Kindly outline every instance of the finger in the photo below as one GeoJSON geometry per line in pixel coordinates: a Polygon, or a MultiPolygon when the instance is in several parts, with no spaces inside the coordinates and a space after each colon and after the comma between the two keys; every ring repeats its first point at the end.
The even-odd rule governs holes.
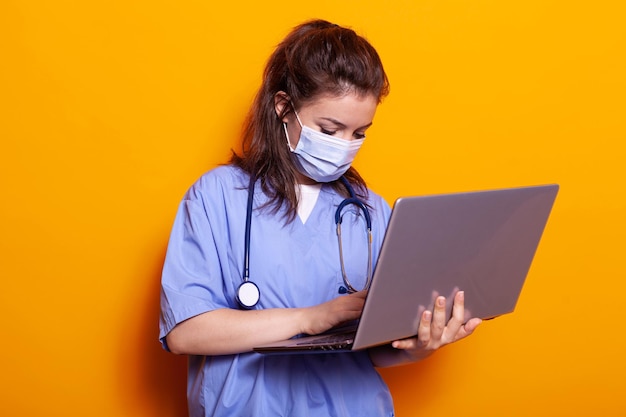
{"type": "Polygon", "coordinates": [[[464,308],[464,291],[459,291],[455,294],[452,315],[452,319],[457,320],[460,322],[464,322],[464,315],[465,317],[464,308]]]}
{"type": "Polygon", "coordinates": [[[421,315],[420,323],[418,328],[417,337],[417,344],[421,346],[427,346],[431,339],[431,331],[432,313],[429,311],[424,311],[421,315]]]}
{"type": "Polygon", "coordinates": [[[431,303],[434,304],[435,304],[437,299],[439,296],[439,292],[437,290],[433,290],[431,294],[431,303]]]}
{"type": "Polygon", "coordinates": [[[473,318],[469,320],[468,320],[466,324],[462,326],[461,327],[457,333],[455,340],[459,340],[473,333],[478,326],[483,322],[480,318],[473,318]]]}
{"type": "Polygon", "coordinates": [[[464,291],[458,291],[455,295],[454,302],[452,310],[452,317],[448,322],[446,328],[446,333],[445,338],[447,339],[446,342],[450,342],[456,340],[457,333],[458,333],[465,320],[464,303],[464,291]]]}
{"type": "Polygon", "coordinates": [[[445,311],[446,301],[444,296],[438,296],[435,302],[435,306],[433,311],[433,315],[432,322],[430,328],[430,332],[431,340],[440,341],[442,337],[446,324],[446,315],[445,311]]]}
{"type": "Polygon", "coordinates": [[[351,297],[354,297],[362,299],[365,299],[367,295],[368,291],[367,289],[359,291],[358,291],[348,295],[351,297]]]}
{"type": "Polygon", "coordinates": [[[459,292],[460,288],[457,286],[455,286],[452,290],[449,295],[450,298],[452,298],[459,292]]]}
{"type": "Polygon", "coordinates": [[[405,339],[399,340],[392,342],[392,347],[397,348],[395,349],[407,350],[416,349],[418,343],[417,338],[408,338],[410,339],[405,339]]]}

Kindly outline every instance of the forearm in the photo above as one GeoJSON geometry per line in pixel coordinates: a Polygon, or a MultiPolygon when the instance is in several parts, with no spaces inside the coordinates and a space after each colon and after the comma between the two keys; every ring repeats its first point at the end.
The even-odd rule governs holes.
{"type": "Polygon", "coordinates": [[[302,324],[304,320],[304,309],[290,309],[282,308],[280,309],[252,310],[248,311],[229,309],[220,309],[201,314],[178,324],[167,336],[167,343],[169,348],[173,353],[182,354],[205,355],[220,355],[241,353],[251,351],[253,347],[263,344],[289,338],[302,332],[302,324]]]}

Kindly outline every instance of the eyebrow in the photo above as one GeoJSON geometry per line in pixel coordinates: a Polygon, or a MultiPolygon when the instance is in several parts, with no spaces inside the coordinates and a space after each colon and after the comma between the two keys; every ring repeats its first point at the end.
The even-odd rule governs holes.
{"type": "MultiPolygon", "coordinates": [[[[323,117],[320,119],[327,121],[328,121],[336,125],[341,128],[344,128],[344,130],[347,126],[341,122],[331,117],[323,117]]],[[[372,127],[373,122],[371,122],[367,124],[358,128],[357,130],[369,128],[371,125],[372,127]]]]}

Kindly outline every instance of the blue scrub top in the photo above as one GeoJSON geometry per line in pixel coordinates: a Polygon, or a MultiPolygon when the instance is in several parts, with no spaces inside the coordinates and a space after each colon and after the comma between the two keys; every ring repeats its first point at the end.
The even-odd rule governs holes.
{"type": "MultiPolygon", "coordinates": [[[[367,352],[291,355],[263,355],[251,352],[237,355],[209,356],[189,356],[188,395],[190,416],[393,416],[393,405],[389,390],[369,359],[367,352]]],[[[221,166],[205,174],[189,190],[180,204],[172,230],[162,276],[160,338],[165,347],[165,337],[178,323],[202,313],[221,308],[237,308],[236,291],[243,278],[245,224],[249,176],[233,166],[221,166]]],[[[260,289],[261,297],[256,309],[313,306],[340,296],[338,289],[343,286],[334,218],[336,207],[344,199],[324,184],[310,216],[304,225],[299,218],[285,225],[283,209],[273,215],[269,209],[257,210],[268,200],[256,184],[251,227],[250,278],[260,289]]],[[[342,232],[346,272],[353,286],[358,289],[364,286],[367,263],[367,243],[364,218],[354,205],[345,208],[342,232]]],[[[373,226],[373,260],[377,258],[391,210],[382,198],[370,191],[368,200],[373,226]]]]}

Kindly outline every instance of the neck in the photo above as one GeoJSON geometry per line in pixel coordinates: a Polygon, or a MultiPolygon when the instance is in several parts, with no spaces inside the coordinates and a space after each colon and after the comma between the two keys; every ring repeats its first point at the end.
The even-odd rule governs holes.
{"type": "Polygon", "coordinates": [[[298,184],[311,185],[317,184],[318,182],[304,175],[298,171],[296,171],[296,181],[298,184]]]}

